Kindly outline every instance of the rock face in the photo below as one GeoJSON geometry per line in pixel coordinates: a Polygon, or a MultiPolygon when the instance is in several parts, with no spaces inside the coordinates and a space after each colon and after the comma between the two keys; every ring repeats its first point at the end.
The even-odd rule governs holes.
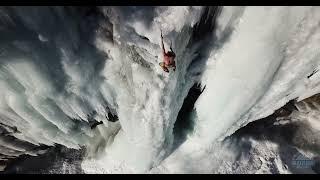
{"type": "Polygon", "coordinates": [[[173,133],[175,138],[174,141],[174,145],[172,146],[176,147],[182,143],[186,138],[187,134],[188,134],[194,130],[194,123],[192,119],[193,114],[191,113],[194,113],[194,105],[196,101],[201,94],[205,89],[205,87],[201,89],[201,85],[199,83],[195,83],[190,89],[187,96],[186,97],[180,110],[174,125],[173,133]]]}
{"type": "Polygon", "coordinates": [[[78,150],[69,149],[60,145],[56,145],[56,146],[48,148],[46,153],[36,156],[22,155],[8,162],[7,166],[2,173],[7,174],[37,174],[79,174],[83,173],[83,171],[80,164],[85,152],[84,149],[78,150]]]}
{"type": "MultiPolygon", "coordinates": [[[[272,173],[319,173],[320,153],[320,142],[319,138],[320,134],[319,119],[320,111],[319,107],[320,101],[320,94],[315,95],[302,101],[291,101],[281,108],[275,111],[275,113],[263,119],[252,122],[237,131],[227,139],[230,140],[236,140],[242,147],[246,144],[250,144],[249,148],[243,148],[243,153],[255,158],[259,158],[262,154],[270,160],[263,160],[270,165],[264,167],[263,164],[251,170],[247,169],[242,173],[254,172],[263,173],[267,172],[272,173]],[[273,147],[267,143],[276,145],[278,147],[273,147]],[[278,159],[277,162],[273,160],[278,159]],[[272,160],[271,162],[266,162],[272,160]]],[[[238,166],[244,168],[253,167],[253,164],[240,164],[245,162],[238,161],[238,166]]]]}
{"type": "Polygon", "coordinates": [[[1,169],[4,170],[7,164],[23,155],[34,156],[38,155],[39,154],[45,153],[47,146],[37,146],[31,143],[24,141],[20,140],[14,136],[20,136],[18,135],[22,132],[18,132],[16,128],[12,128],[7,126],[1,125],[3,126],[0,126],[0,161],[1,169]]]}

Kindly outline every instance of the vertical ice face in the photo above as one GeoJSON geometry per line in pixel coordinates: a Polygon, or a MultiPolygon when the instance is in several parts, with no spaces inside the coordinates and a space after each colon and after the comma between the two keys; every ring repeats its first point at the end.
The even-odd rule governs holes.
{"type": "MultiPolygon", "coordinates": [[[[204,58],[198,56],[205,54],[201,48],[200,40],[213,35],[211,31],[207,32],[203,31],[203,38],[197,38],[192,34],[194,25],[200,21],[200,15],[203,15],[202,8],[194,7],[178,7],[170,8],[158,7],[151,11],[153,19],[143,19],[139,18],[141,13],[151,13],[146,10],[134,10],[134,6],[129,8],[116,8],[104,9],[104,11],[110,18],[113,17],[114,40],[113,43],[102,41],[98,38],[96,42],[99,49],[106,52],[110,52],[109,56],[110,60],[106,62],[103,73],[106,78],[104,83],[112,86],[116,94],[114,100],[117,104],[117,110],[119,117],[121,128],[111,145],[106,150],[106,154],[99,159],[84,161],[83,166],[90,173],[92,169],[91,165],[96,163],[95,167],[103,168],[108,172],[143,172],[160,163],[162,159],[170,154],[173,140],[172,129],[180,108],[189,89],[199,77],[203,68],[204,58]],[[172,71],[168,74],[162,71],[158,64],[162,60],[161,50],[159,45],[160,41],[160,27],[164,32],[166,50],[171,39],[173,47],[176,54],[177,68],[176,72],[172,71]],[[181,19],[179,24],[175,18],[181,19]],[[199,43],[195,47],[192,43],[199,43]],[[166,20],[163,18],[171,18],[166,20]],[[194,63],[199,65],[191,65],[194,63]]],[[[210,16],[210,12],[213,16],[217,11],[213,9],[205,15],[210,16]]],[[[210,18],[206,24],[212,23],[210,18]]]]}
{"type": "Polygon", "coordinates": [[[319,15],[316,8],[306,7],[246,7],[241,17],[237,17],[237,23],[234,27],[234,31],[231,36],[228,42],[225,42],[222,48],[220,49],[209,58],[207,69],[202,82],[206,85],[207,91],[202,94],[196,106],[199,119],[198,125],[200,136],[214,139],[225,136],[225,132],[231,133],[240,126],[244,125],[250,121],[262,118],[270,114],[290,100],[303,94],[306,90],[311,88],[312,81],[306,77],[316,69],[319,63],[317,50],[309,47],[316,45],[318,36],[315,22],[319,15]],[[214,131],[208,127],[217,127],[214,131]]]}

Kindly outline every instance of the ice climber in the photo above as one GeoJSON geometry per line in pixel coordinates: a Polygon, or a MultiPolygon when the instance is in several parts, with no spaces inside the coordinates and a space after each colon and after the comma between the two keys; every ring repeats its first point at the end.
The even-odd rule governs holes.
{"type": "Polygon", "coordinates": [[[166,52],[164,47],[162,31],[161,32],[161,40],[162,50],[163,58],[163,62],[160,62],[159,64],[165,72],[169,72],[169,69],[167,68],[173,67],[173,71],[175,71],[176,67],[175,62],[174,60],[176,56],[172,49],[171,44],[170,45],[170,51],[166,52]]]}

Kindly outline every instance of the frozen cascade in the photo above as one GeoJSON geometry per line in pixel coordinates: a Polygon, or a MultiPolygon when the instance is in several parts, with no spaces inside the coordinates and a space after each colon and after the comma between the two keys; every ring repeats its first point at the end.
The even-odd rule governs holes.
{"type": "Polygon", "coordinates": [[[213,153],[213,149],[221,148],[219,142],[250,122],[268,116],[292,99],[304,99],[320,92],[318,73],[319,64],[318,51],[320,33],[318,29],[320,14],[319,7],[137,7],[130,7],[0,7],[0,14],[0,154],[13,157],[26,153],[34,155],[42,152],[35,149],[41,145],[51,146],[58,144],[75,149],[86,148],[88,154],[81,164],[85,173],[119,173],[160,172],[195,172],[196,168],[188,167],[192,161],[201,161],[203,157],[213,153]],[[189,90],[195,83],[201,83],[206,88],[197,101],[193,112],[194,130],[179,147],[173,147],[173,128],[184,99],[187,95],[189,90]],[[165,45],[167,50],[171,41],[176,54],[177,70],[168,74],[162,71],[158,64],[161,60],[160,37],[160,29],[164,32],[165,45]],[[90,128],[91,121],[104,122],[94,128],[90,128]],[[17,140],[13,142],[1,136],[9,136],[17,140]],[[110,114],[117,117],[118,121],[112,120],[110,114]]]}

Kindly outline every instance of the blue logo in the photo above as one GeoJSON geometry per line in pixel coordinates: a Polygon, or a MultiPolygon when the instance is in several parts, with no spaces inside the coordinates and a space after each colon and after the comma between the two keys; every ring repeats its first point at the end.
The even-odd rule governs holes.
{"type": "Polygon", "coordinates": [[[308,158],[299,153],[298,153],[293,156],[292,165],[297,168],[302,169],[306,169],[310,168],[315,164],[314,160],[308,158]]]}

